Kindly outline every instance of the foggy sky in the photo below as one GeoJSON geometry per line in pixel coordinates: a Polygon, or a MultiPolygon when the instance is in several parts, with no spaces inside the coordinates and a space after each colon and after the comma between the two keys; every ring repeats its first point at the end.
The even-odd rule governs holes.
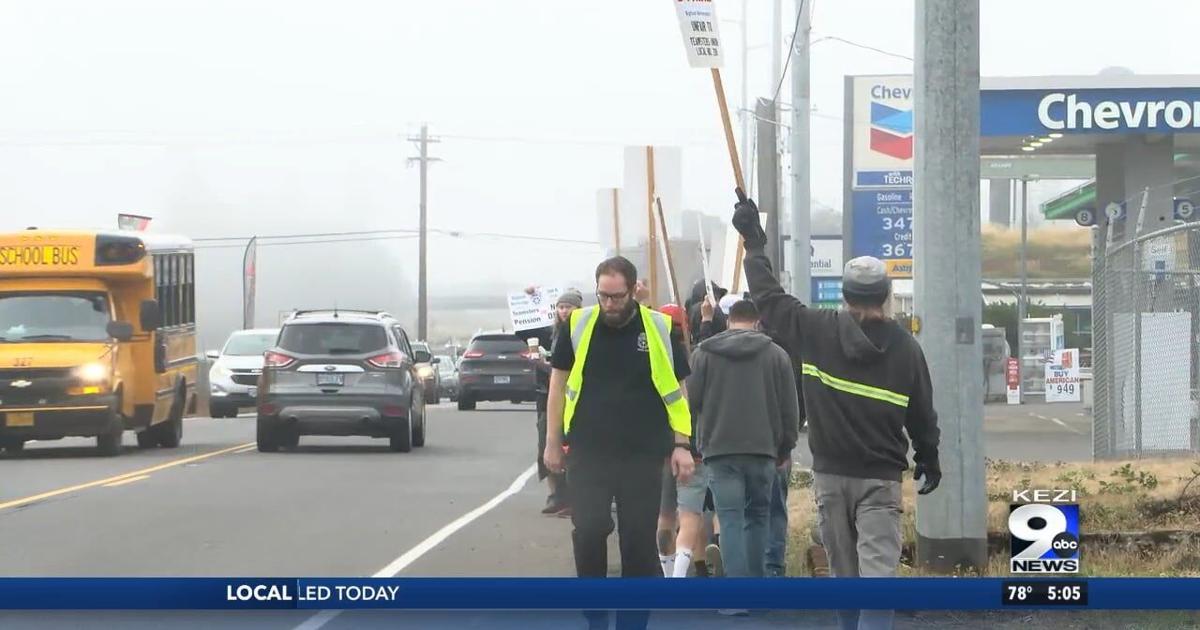
{"type": "MultiPolygon", "coordinates": [[[[449,0],[318,2],[273,1],[33,0],[0,4],[0,230],[45,226],[112,226],[119,211],[143,212],[157,217],[157,228],[203,237],[417,227],[417,171],[405,162],[416,150],[404,139],[426,121],[441,138],[430,177],[430,226],[450,230],[593,239],[595,189],[621,185],[623,145],[647,143],[684,146],[684,206],[716,214],[728,213],[733,186],[707,71],[688,69],[671,3],[664,0],[614,0],[604,3],[449,0]]],[[[1192,73],[1195,57],[1185,51],[1200,17],[1200,5],[1188,2],[983,0],[982,75],[1090,74],[1117,64],[1145,74],[1192,73]]],[[[305,300],[406,301],[416,282],[416,241],[409,239],[365,244],[330,244],[262,250],[263,311],[305,300]]],[[[589,279],[600,250],[587,245],[435,236],[430,247],[432,293],[571,283],[589,279]]],[[[912,72],[910,62],[825,40],[812,48],[813,196],[821,203],[841,208],[842,77],[847,74],[912,72]]],[[[816,0],[813,39],[832,34],[912,57],[912,1],[816,0]]],[[[769,0],[750,0],[750,97],[770,95],[778,78],[770,76],[769,0]]],[[[740,1],[717,3],[727,50],[726,87],[733,107],[741,101],[738,24],[740,1]]],[[[237,303],[239,249],[204,250],[208,268],[234,271],[206,282],[212,301],[237,303]]]]}

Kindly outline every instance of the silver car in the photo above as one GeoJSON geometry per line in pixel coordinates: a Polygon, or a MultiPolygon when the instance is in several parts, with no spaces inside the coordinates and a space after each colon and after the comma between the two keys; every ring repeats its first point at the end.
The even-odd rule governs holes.
{"type": "Polygon", "coordinates": [[[232,418],[237,416],[241,408],[256,406],[258,381],[264,364],[264,353],[274,346],[279,334],[279,329],[255,329],[235,332],[230,337],[221,351],[209,351],[206,356],[213,363],[209,372],[210,394],[210,415],[214,418],[232,418]]]}

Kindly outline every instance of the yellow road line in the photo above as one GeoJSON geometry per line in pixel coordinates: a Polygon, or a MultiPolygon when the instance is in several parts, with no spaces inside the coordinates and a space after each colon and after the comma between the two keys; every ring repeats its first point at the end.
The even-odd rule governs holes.
{"type": "Polygon", "coordinates": [[[122,474],[107,478],[54,490],[35,495],[0,503],[0,510],[26,505],[37,501],[113,483],[141,475],[145,475],[170,468],[207,459],[232,452],[256,444],[251,442],[211,452],[171,461],[154,466],[122,474]]]}
{"type": "Polygon", "coordinates": [[[133,477],[119,481],[114,482],[106,484],[104,484],[104,487],[117,487],[138,481],[148,479],[151,475],[141,475],[139,476],[133,477]]]}

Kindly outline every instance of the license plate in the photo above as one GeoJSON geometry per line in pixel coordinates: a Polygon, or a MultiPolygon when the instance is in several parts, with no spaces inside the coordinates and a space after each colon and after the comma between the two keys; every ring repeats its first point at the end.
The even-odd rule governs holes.
{"type": "Polygon", "coordinates": [[[6,414],[6,426],[11,427],[29,427],[34,426],[34,412],[17,412],[6,414]]]}
{"type": "Polygon", "coordinates": [[[344,386],[344,375],[339,373],[330,374],[324,373],[318,373],[316,377],[317,383],[319,385],[334,386],[344,386]]]}
{"type": "Polygon", "coordinates": [[[258,393],[257,387],[250,387],[248,390],[248,395],[251,397],[257,397],[257,393],[258,393]]]}
{"type": "Polygon", "coordinates": [[[494,384],[510,384],[510,376],[494,376],[494,384]]]}

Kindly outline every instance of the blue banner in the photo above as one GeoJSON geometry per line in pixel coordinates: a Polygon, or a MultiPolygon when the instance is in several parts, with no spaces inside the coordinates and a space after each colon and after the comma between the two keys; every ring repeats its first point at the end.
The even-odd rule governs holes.
{"type": "Polygon", "coordinates": [[[441,610],[576,610],[599,609],[699,610],[738,608],[762,610],[829,610],[843,608],[916,610],[979,610],[1049,606],[1101,609],[1200,609],[1200,579],[1160,578],[1027,579],[1014,578],[734,579],[696,579],[429,578],[374,579],[365,578],[0,578],[0,610],[174,610],[353,609],[441,610]]]}
{"type": "Polygon", "coordinates": [[[878,188],[913,187],[913,170],[864,171],[855,172],[854,188],[878,188]]]}
{"type": "Polygon", "coordinates": [[[1155,132],[1164,133],[1200,133],[1200,87],[1157,88],[1059,89],[981,89],[981,137],[1036,135],[1043,136],[1048,133],[1126,134],[1155,132]]]}

